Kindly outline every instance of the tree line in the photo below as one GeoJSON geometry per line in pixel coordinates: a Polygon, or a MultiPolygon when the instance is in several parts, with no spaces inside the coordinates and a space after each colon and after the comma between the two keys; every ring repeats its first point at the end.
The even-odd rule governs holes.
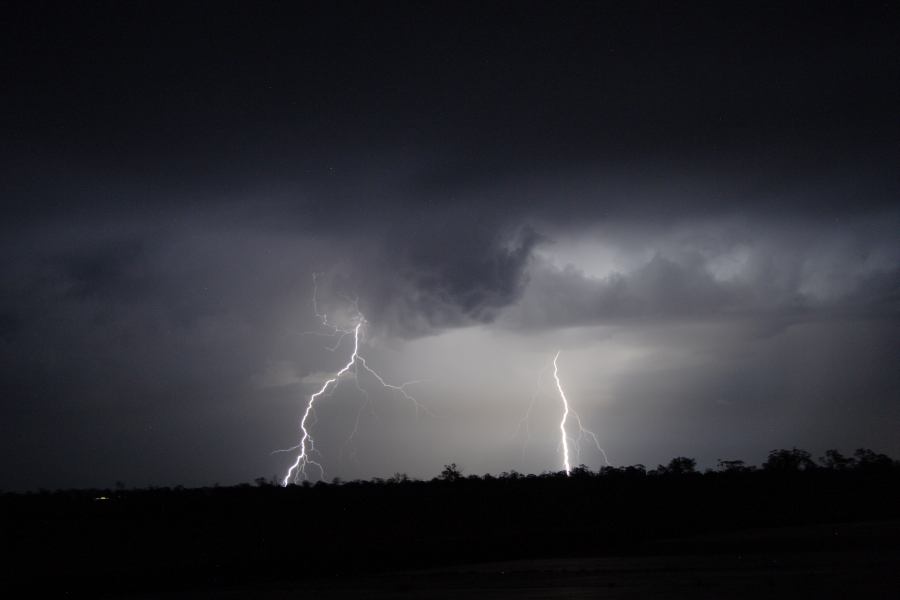
{"type": "MultiPolygon", "coordinates": [[[[743,460],[719,459],[715,468],[698,471],[696,459],[683,456],[674,457],[667,464],[651,469],[642,464],[618,467],[604,466],[595,471],[583,463],[575,467],[567,475],[565,471],[545,471],[539,474],[524,474],[514,470],[505,471],[498,474],[466,475],[456,463],[445,464],[441,472],[430,481],[454,482],[466,480],[490,481],[496,479],[506,480],[574,477],[578,478],[628,476],[664,477],[727,474],[744,474],[758,472],[783,474],[816,471],[831,472],[855,472],[872,473],[900,471],[900,461],[867,448],[856,449],[849,457],[836,449],[829,449],[816,460],[809,451],[794,447],[789,449],[776,449],[769,452],[765,461],[759,466],[749,465],[743,460]]],[[[298,485],[304,487],[334,485],[393,485],[420,482],[404,473],[396,473],[388,478],[375,477],[368,480],[345,481],[337,477],[328,482],[322,481],[315,482],[305,481],[298,485]]],[[[270,479],[258,478],[253,481],[258,487],[281,486],[278,478],[274,476],[270,479]]]]}

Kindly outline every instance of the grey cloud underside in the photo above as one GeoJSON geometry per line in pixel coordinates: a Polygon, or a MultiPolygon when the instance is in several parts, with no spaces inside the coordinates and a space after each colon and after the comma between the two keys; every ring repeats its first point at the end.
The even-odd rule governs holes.
{"type": "Polygon", "coordinates": [[[561,327],[641,320],[748,318],[784,324],[810,318],[845,317],[897,317],[900,306],[900,269],[895,268],[862,276],[840,295],[821,297],[802,291],[803,279],[789,277],[776,265],[771,264],[748,276],[725,280],[716,279],[702,260],[681,263],[658,254],[640,268],[626,273],[614,273],[604,277],[590,277],[571,265],[560,269],[544,262],[536,264],[530,273],[528,289],[521,300],[504,315],[503,322],[509,327],[526,329],[561,327]]]}
{"type": "Polygon", "coordinates": [[[723,318],[757,319],[778,327],[808,318],[895,318],[900,310],[900,246],[893,235],[900,223],[897,211],[880,209],[836,221],[808,217],[674,218],[648,227],[635,218],[606,221],[588,210],[581,226],[573,226],[570,211],[562,219],[564,227],[548,222],[546,235],[524,225],[526,216],[512,214],[509,222],[478,223],[438,219],[445,228],[424,225],[390,233],[381,247],[355,259],[365,267],[354,272],[356,291],[373,322],[395,336],[416,337],[458,327],[500,321],[502,327],[526,330],[644,319],[723,318]],[[620,255],[626,265],[600,276],[585,274],[585,266],[554,260],[554,235],[559,232],[572,239],[590,239],[620,255]]]}
{"type": "Polygon", "coordinates": [[[353,235],[336,234],[312,239],[308,232],[269,231],[255,227],[193,225],[181,231],[140,230],[109,236],[88,223],[9,248],[8,255],[17,257],[4,268],[7,292],[0,306],[0,336],[8,338],[58,313],[64,330],[90,323],[101,329],[108,322],[155,318],[166,327],[190,328],[203,320],[227,315],[253,323],[263,319],[268,308],[307,288],[313,271],[326,275],[329,283],[324,295],[356,297],[372,325],[390,336],[413,338],[459,327],[501,321],[502,327],[527,330],[639,319],[750,317],[784,322],[819,315],[896,317],[898,309],[900,247],[892,237],[898,214],[882,211],[849,219],[840,225],[809,219],[787,223],[759,217],[735,229],[727,220],[708,222],[687,218],[648,229],[635,220],[612,221],[598,234],[588,224],[604,222],[593,215],[581,230],[549,224],[546,236],[527,225],[524,215],[511,214],[506,222],[495,217],[474,220],[436,211],[429,219],[386,227],[376,224],[353,235]],[[554,261],[555,238],[561,230],[564,236],[591,239],[623,256],[625,265],[594,276],[584,271],[591,266],[554,261]],[[79,237],[92,241],[72,247],[79,237]]]}

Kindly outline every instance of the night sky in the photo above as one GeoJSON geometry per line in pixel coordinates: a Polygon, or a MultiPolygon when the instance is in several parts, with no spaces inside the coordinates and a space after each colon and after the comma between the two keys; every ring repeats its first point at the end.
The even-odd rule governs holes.
{"type": "MultiPolygon", "coordinates": [[[[547,368],[557,350],[569,400],[616,465],[666,462],[675,455],[695,456],[703,468],[727,458],[760,463],[770,449],[799,446],[818,456],[829,448],[900,453],[900,9],[896,2],[748,3],[279,3],[3,2],[0,6],[0,202],[0,488],[231,484],[286,472],[293,455],[271,453],[297,443],[299,418],[309,394],[346,362],[353,344],[331,349],[313,310],[313,273],[318,273],[318,308],[340,319],[355,298],[367,321],[363,353],[388,381],[425,380],[409,388],[428,412],[360,378],[370,404],[349,378],[318,405],[313,429],[327,477],[432,476],[453,460],[467,473],[559,470],[559,403],[547,368]],[[533,400],[527,433],[521,422],[533,400]]],[[[597,469],[603,458],[586,444],[578,461],[597,469]]]]}

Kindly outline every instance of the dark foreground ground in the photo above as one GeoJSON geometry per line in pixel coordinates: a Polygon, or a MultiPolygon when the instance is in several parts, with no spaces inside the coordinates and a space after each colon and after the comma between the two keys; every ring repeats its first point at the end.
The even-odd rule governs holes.
{"type": "Polygon", "coordinates": [[[900,521],[872,522],[761,529],[667,541],[649,545],[642,555],[520,560],[474,564],[344,578],[313,579],[309,582],[235,586],[212,590],[162,591],[138,596],[142,598],[262,599],[267,600],[318,598],[326,600],[351,598],[506,599],[715,599],[809,598],[828,599],[900,599],[900,521]]]}
{"type": "MultiPolygon", "coordinates": [[[[885,457],[824,468],[777,463],[762,469],[732,468],[701,474],[679,459],[650,473],[639,467],[536,476],[464,477],[451,470],[431,482],[404,479],[283,487],[265,484],[202,489],[86,490],[0,495],[0,597],[259,598],[900,598],[900,464],[885,457]]],[[[791,450],[781,458],[804,457],[791,450]]]]}

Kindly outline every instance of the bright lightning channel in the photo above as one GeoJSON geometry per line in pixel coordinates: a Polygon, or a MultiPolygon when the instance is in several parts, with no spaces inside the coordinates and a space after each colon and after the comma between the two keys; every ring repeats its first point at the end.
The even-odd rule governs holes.
{"type": "MultiPolygon", "coordinates": [[[[324,467],[312,458],[312,454],[316,452],[314,440],[310,432],[308,420],[314,413],[314,406],[317,400],[337,386],[341,378],[352,371],[357,387],[367,398],[363,408],[368,405],[368,395],[358,382],[359,366],[376,379],[381,386],[394,392],[413,404],[418,417],[420,411],[429,411],[407,391],[407,387],[423,380],[415,380],[396,385],[388,383],[379,373],[369,366],[366,360],[359,352],[363,325],[367,322],[362,314],[358,309],[356,301],[352,302],[356,313],[353,319],[356,323],[351,329],[342,329],[329,322],[327,314],[319,312],[317,300],[317,279],[314,274],[313,310],[323,325],[330,329],[332,333],[310,332],[305,333],[339,338],[334,346],[328,347],[329,351],[336,351],[345,337],[353,335],[353,351],[347,363],[325,381],[317,391],[310,395],[300,422],[301,439],[297,445],[277,452],[287,452],[299,450],[297,457],[286,473],[282,481],[282,486],[308,479],[307,467],[314,466],[319,472],[319,476],[324,478],[324,467]]],[[[348,441],[352,440],[358,430],[359,413],[354,428],[348,441]]]]}
{"type": "Polygon", "coordinates": [[[561,434],[561,445],[563,452],[563,466],[567,476],[571,475],[569,444],[570,440],[574,441],[576,454],[580,457],[580,446],[584,438],[588,437],[602,456],[606,465],[610,464],[606,454],[600,445],[596,434],[584,427],[579,415],[570,408],[559,374],[558,359],[562,351],[558,351],[553,360],[553,374],[558,392],[563,404],[563,414],[559,427],[561,434]],[[578,424],[578,435],[573,439],[568,435],[566,426],[570,413],[578,424]]]}
{"type": "Polygon", "coordinates": [[[563,465],[567,476],[571,474],[571,469],[569,457],[568,436],[565,427],[569,412],[569,407],[567,398],[564,391],[559,377],[557,360],[558,361],[560,351],[558,351],[554,357],[553,361],[554,371],[554,377],[559,394],[563,403],[564,409],[562,419],[560,423],[561,437],[561,443],[563,450],[563,465]]]}

